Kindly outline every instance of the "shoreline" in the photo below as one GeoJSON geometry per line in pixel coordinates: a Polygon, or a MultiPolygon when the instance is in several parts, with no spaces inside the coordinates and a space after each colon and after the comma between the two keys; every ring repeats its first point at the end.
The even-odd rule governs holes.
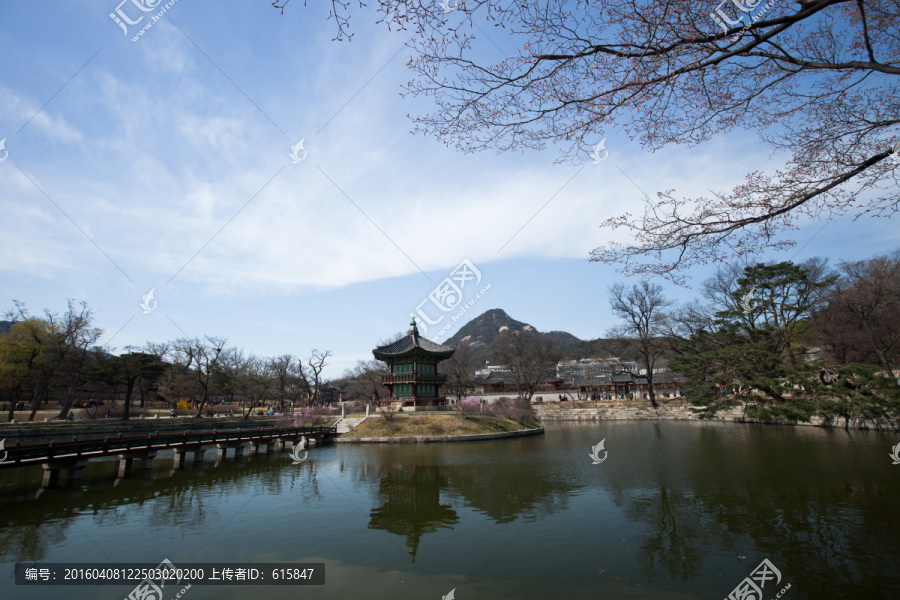
{"type": "Polygon", "coordinates": [[[540,408],[535,410],[541,423],[566,422],[646,420],[664,421],[668,420],[719,423],[754,424],[817,427],[828,429],[845,429],[865,431],[892,432],[900,431],[900,422],[894,424],[887,420],[876,420],[864,418],[851,418],[847,424],[841,419],[818,416],[811,417],[809,422],[782,420],[767,420],[744,417],[744,406],[722,411],[714,418],[700,418],[691,409],[690,405],[667,406],[663,403],[657,411],[648,404],[644,405],[611,405],[606,407],[588,408],[540,408]]]}
{"type": "Polygon", "coordinates": [[[484,434],[452,435],[428,436],[379,437],[357,438],[343,438],[339,437],[330,439],[327,443],[425,443],[448,442],[478,441],[485,440],[520,437],[531,435],[539,435],[544,433],[544,427],[540,426],[535,428],[484,434]]]}

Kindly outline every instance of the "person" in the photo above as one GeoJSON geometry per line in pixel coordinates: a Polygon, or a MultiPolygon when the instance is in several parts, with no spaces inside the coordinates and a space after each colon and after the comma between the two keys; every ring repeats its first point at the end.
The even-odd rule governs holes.
{"type": "Polygon", "coordinates": [[[109,408],[106,413],[106,418],[111,418],[111,412],[109,408]]]}
{"type": "Polygon", "coordinates": [[[74,412],[70,411],[67,416],[67,420],[70,421],[74,421],[74,412]]]}
{"type": "Polygon", "coordinates": [[[171,417],[176,417],[176,409],[173,407],[170,412],[171,417]]]}

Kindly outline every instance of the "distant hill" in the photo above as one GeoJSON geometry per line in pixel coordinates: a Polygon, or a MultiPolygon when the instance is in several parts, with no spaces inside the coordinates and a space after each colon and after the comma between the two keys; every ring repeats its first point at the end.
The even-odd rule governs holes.
{"type": "Polygon", "coordinates": [[[563,359],[577,359],[598,356],[617,356],[624,359],[635,360],[637,355],[614,340],[600,339],[585,341],[565,331],[552,331],[543,333],[527,323],[512,318],[503,309],[491,309],[471,320],[447,340],[441,343],[455,348],[464,343],[476,345],[476,358],[479,364],[483,364],[489,357],[488,347],[500,333],[503,327],[513,331],[532,330],[548,337],[554,341],[560,349],[563,359]]]}
{"type": "Polygon", "coordinates": [[[500,333],[501,329],[505,327],[512,331],[535,330],[531,325],[514,319],[501,309],[492,309],[483,313],[463,326],[443,344],[455,347],[462,343],[473,344],[477,347],[489,346],[500,333]]]}
{"type": "Polygon", "coordinates": [[[561,347],[570,346],[576,344],[583,344],[582,340],[567,332],[561,331],[551,331],[543,334],[557,343],[557,345],[561,347]]]}

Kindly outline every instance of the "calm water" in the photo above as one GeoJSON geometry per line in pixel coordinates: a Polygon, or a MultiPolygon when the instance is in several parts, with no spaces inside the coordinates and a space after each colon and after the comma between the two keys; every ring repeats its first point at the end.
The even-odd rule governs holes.
{"type": "Polygon", "coordinates": [[[766,600],[790,583],[784,599],[900,598],[900,470],[888,455],[898,436],[801,428],[669,422],[628,422],[585,425],[549,425],[545,436],[464,444],[329,446],[310,449],[307,461],[294,466],[288,453],[171,472],[171,460],[157,460],[152,479],[131,478],[115,482],[116,461],[91,463],[81,488],[37,492],[40,469],[0,473],[0,598],[121,600],[134,586],[23,587],[12,584],[14,562],[162,562],[325,562],[325,587],[193,587],[183,595],[188,600],[245,598],[378,599],[440,599],[454,588],[456,600],[493,599],[724,598],[766,557],[782,574],[780,585],[766,584],[766,600]],[[593,466],[588,452],[604,437],[608,460],[593,466]]]}

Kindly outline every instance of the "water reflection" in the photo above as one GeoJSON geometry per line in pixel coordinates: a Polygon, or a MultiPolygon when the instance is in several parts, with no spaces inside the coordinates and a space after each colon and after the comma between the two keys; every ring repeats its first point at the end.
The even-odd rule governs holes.
{"type": "Polygon", "coordinates": [[[436,532],[439,528],[449,528],[460,520],[450,505],[440,503],[441,490],[447,488],[447,480],[441,473],[441,468],[431,465],[421,465],[403,466],[395,465],[380,469],[380,478],[375,500],[379,506],[371,511],[369,528],[384,530],[406,538],[406,547],[412,561],[414,562],[420,539],[424,534],[436,532]]]}
{"type": "MultiPolygon", "coordinates": [[[[113,557],[118,538],[153,531],[139,551],[157,560],[172,549],[164,543],[176,538],[220,557],[241,556],[287,562],[304,552],[341,563],[347,571],[361,566],[385,573],[426,573],[454,588],[465,577],[486,588],[501,580],[509,588],[491,588],[491,597],[622,597],[724,597],[765,557],[778,567],[792,586],[789,598],[900,597],[900,524],[895,501],[900,495],[900,467],[892,467],[884,449],[890,440],[880,435],[847,435],[795,429],[672,423],[605,423],[552,428],[541,438],[459,445],[347,446],[317,448],[303,464],[294,465],[287,453],[180,470],[160,460],[152,479],[116,479],[117,462],[90,464],[95,471],[79,490],[50,489],[33,499],[41,478],[19,473],[0,482],[0,541],[0,563],[59,559],[58,549],[95,556],[90,540],[106,535],[103,546],[113,557]],[[593,466],[588,449],[605,437],[609,460],[593,466]],[[391,549],[391,536],[402,536],[407,551],[391,549]]],[[[366,596],[366,588],[349,586],[341,597],[366,596]]]]}

